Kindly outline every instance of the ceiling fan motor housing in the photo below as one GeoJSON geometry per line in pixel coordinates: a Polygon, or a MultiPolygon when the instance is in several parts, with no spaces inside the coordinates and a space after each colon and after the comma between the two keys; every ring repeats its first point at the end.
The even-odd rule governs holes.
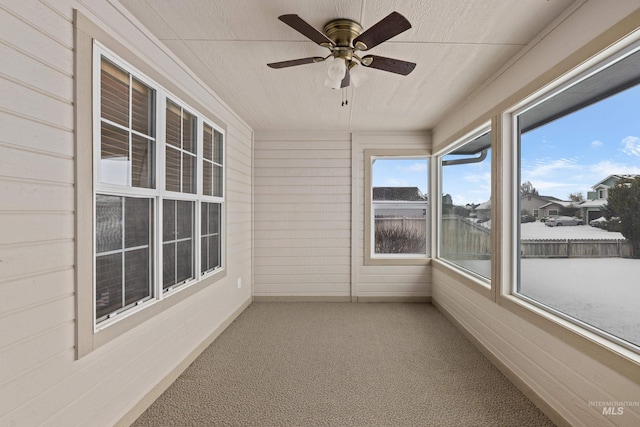
{"type": "Polygon", "coordinates": [[[361,25],[353,20],[345,19],[337,19],[329,22],[325,25],[323,30],[327,37],[333,41],[338,48],[345,48],[352,49],[354,48],[353,41],[356,38],[362,33],[363,29],[361,25]]]}

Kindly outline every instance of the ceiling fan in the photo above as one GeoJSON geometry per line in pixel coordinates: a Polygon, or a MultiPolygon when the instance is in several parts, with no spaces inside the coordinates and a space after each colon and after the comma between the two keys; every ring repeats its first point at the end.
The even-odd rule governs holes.
{"type": "Polygon", "coordinates": [[[350,70],[359,64],[365,67],[377,69],[402,75],[407,75],[412,72],[416,65],[415,63],[374,55],[359,56],[358,52],[368,50],[411,28],[409,21],[398,12],[393,12],[365,31],[359,23],[349,19],[336,19],[329,22],[325,25],[321,33],[297,15],[293,14],[282,15],[277,18],[317,44],[328,49],[330,53],[325,57],[311,57],[272,63],[266,64],[270,67],[277,69],[319,62],[332,58],[325,85],[336,89],[347,87],[351,84],[350,70]]]}

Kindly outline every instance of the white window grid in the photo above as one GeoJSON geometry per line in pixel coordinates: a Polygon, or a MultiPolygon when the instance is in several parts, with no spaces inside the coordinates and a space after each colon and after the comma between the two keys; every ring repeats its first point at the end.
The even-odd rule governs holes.
{"type": "MultiPolygon", "coordinates": [[[[93,205],[95,210],[97,194],[112,195],[126,197],[144,197],[152,200],[152,210],[154,228],[151,239],[153,248],[151,249],[152,269],[151,279],[152,293],[150,298],[134,304],[132,308],[111,314],[105,320],[98,322],[95,317],[96,309],[95,287],[96,273],[95,266],[96,252],[95,237],[96,233],[95,214],[93,216],[93,258],[94,262],[93,275],[93,297],[94,331],[100,330],[188,287],[224,269],[226,265],[225,253],[226,233],[225,195],[226,171],[224,160],[226,156],[226,132],[196,110],[189,107],[189,112],[196,116],[197,129],[196,134],[197,151],[195,193],[181,193],[165,191],[166,105],[168,99],[179,105],[188,105],[127,62],[98,42],[94,40],[93,61],[93,79],[94,83],[93,110],[93,152],[93,205]],[[154,188],[133,187],[100,182],[100,125],[103,121],[101,117],[100,92],[100,74],[102,57],[131,74],[129,78],[134,78],[155,91],[155,138],[140,133],[132,129],[123,129],[131,132],[129,138],[131,151],[131,135],[134,134],[151,140],[155,143],[154,158],[154,188]],[[163,215],[161,202],[165,199],[178,200],[189,200],[194,202],[194,211],[193,278],[165,292],[162,285],[162,223],[163,215]],[[221,267],[201,273],[200,248],[199,240],[201,236],[200,223],[201,201],[220,204],[221,218],[221,267]],[[204,123],[222,135],[222,196],[207,196],[202,194],[203,134],[204,123]]],[[[106,120],[104,122],[122,128],[122,126],[106,120]]]]}

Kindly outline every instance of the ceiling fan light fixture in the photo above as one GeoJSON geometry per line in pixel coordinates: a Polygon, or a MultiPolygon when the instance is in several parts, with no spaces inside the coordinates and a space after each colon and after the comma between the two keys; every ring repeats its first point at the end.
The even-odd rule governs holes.
{"type": "MultiPolygon", "coordinates": [[[[350,64],[349,73],[350,71],[350,78],[351,82],[355,87],[359,87],[363,85],[367,81],[369,77],[367,73],[366,74],[362,68],[363,67],[353,66],[350,64]]],[[[352,62],[353,65],[357,64],[356,62],[352,62]]]]}
{"type": "Polygon", "coordinates": [[[337,80],[341,81],[345,76],[347,67],[344,59],[340,57],[336,56],[330,62],[328,70],[328,78],[332,80],[337,80]]]}
{"type": "Polygon", "coordinates": [[[329,77],[328,76],[325,80],[324,85],[332,89],[340,89],[342,80],[340,79],[333,79],[329,77]]]}

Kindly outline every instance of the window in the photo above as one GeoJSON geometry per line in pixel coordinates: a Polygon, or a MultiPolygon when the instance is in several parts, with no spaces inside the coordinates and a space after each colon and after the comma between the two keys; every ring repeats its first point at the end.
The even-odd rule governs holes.
{"type": "Polygon", "coordinates": [[[213,271],[222,266],[222,237],[221,233],[222,219],[222,204],[224,173],[223,162],[224,155],[223,150],[224,149],[222,134],[211,126],[205,123],[204,127],[203,148],[203,202],[201,206],[201,273],[207,273],[213,271]]]}
{"type": "Polygon", "coordinates": [[[485,279],[491,279],[491,158],[490,154],[491,140],[491,132],[485,129],[468,138],[455,149],[440,157],[442,188],[442,199],[440,215],[440,225],[439,254],[441,258],[467,270],[485,279]]]}
{"type": "MultiPolygon", "coordinates": [[[[637,119],[637,106],[640,101],[640,52],[637,46],[581,76],[547,97],[527,106],[516,114],[516,127],[519,140],[519,171],[520,183],[529,181],[546,199],[553,198],[564,206],[559,213],[578,217],[577,225],[555,225],[553,221],[519,224],[518,279],[515,293],[520,297],[617,343],[636,351],[640,345],[640,312],[637,307],[640,293],[636,278],[640,275],[640,263],[637,238],[640,226],[634,216],[624,217],[624,208],[615,204],[612,193],[604,188],[629,187],[640,174],[640,124],[637,119]],[[609,221],[600,221],[587,226],[588,220],[603,216],[609,221]]],[[[629,197],[624,200],[635,207],[629,211],[636,212],[639,201],[629,197]]],[[[559,212],[549,210],[551,216],[559,212]]]]}
{"type": "Polygon", "coordinates": [[[558,210],[556,209],[550,209],[549,212],[549,216],[558,216],[558,210]]]}
{"type": "Polygon", "coordinates": [[[94,157],[94,322],[96,329],[110,325],[128,314],[141,310],[153,303],[159,301],[223,268],[224,170],[224,135],[221,129],[208,122],[196,111],[167,93],[164,89],[100,46],[96,44],[94,65],[98,83],[94,94],[96,107],[94,157]]]}
{"type": "Polygon", "coordinates": [[[367,203],[370,203],[369,243],[371,259],[380,258],[396,259],[425,258],[429,255],[428,237],[429,233],[429,209],[427,192],[428,174],[428,159],[424,157],[378,156],[368,156],[371,185],[367,203]]]}
{"type": "Polygon", "coordinates": [[[152,200],[144,198],[112,196],[97,194],[96,200],[96,318],[99,322],[111,315],[121,312],[132,306],[148,299],[152,296],[151,281],[153,264],[151,259],[153,218],[152,200]]]}
{"type": "Polygon", "coordinates": [[[534,209],[533,212],[533,214],[534,218],[538,219],[539,217],[539,211],[538,209],[534,209]]]}

